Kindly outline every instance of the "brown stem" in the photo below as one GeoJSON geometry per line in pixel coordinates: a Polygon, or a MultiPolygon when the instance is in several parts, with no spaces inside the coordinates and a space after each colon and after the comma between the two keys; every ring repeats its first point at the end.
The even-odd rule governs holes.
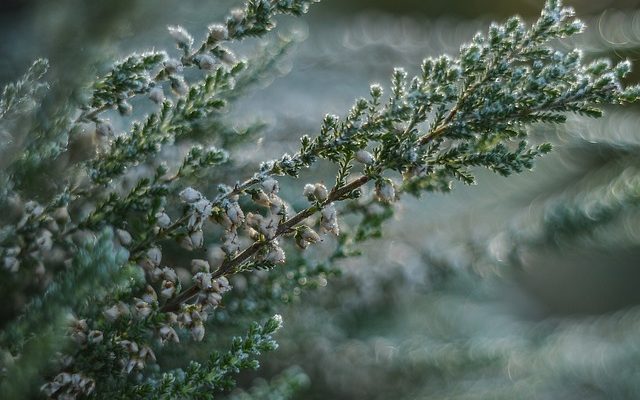
{"type": "MultiPolygon", "coordinates": [[[[233,258],[225,260],[220,266],[212,275],[213,279],[233,274],[236,267],[252,257],[263,247],[271,241],[288,232],[297,225],[318,211],[318,207],[314,205],[303,210],[279,225],[274,238],[266,241],[256,241],[233,258]]],[[[371,178],[368,176],[362,176],[339,188],[334,188],[330,193],[327,199],[321,205],[320,209],[325,206],[335,201],[339,201],[345,198],[351,192],[367,183],[371,178]]],[[[165,304],[161,309],[162,312],[174,311],[178,310],[180,305],[197,295],[200,289],[196,286],[193,286],[184,291],[169,303],[165,304]]]]}

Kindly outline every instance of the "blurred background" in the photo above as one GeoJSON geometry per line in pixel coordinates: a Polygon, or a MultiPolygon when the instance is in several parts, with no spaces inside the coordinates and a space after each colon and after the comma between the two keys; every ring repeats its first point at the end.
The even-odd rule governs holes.
{"type": "MultiPolygon", "coordinates": [[[[562,127],[538,126],[531,130],[534,141],[550,140],[557,150],[537,163],[536,170],[506,179],[480,171],[477,187],[456,186],[451,194],[425,194],[421,199],[404,198],[392,220],[386,223],[384,237],[361,246],[363,255],[338,264],[342,274],[306,292],[302,281],[277,309],[285,315],[286,328],[280,335],[281,349],[264,358],[261,376],[247,375],[240,380],[244,386],[296,365],[309,379],[297,399],[640,399],[640,148],[640,109],[610,109],[600,121],[573,117],[562,127]]],[[[409,0],[325,0],[302,19],[283,18],[273,37],[293,34],[299,44],[277,65],[268,82],[241,99],[228,116],[235,121],[262,121],[268,125],[258,146],[246,155],[249,164],[296,149],[299,135],[315,133],[325,112],[344,115],[355,97],[365,95],[371,82],[387,83],[394,65],[415,73],[423,57],[456,52],[460,45],[491,22],[516,14],[532,20],[542,7],[542,0],[450,0],[445,2],[409,0]]],[[[49,76],[60,99],[80,93],[77,89],[108,67],[109,63],[133,50],[171,47],[166,24],[182,24],[198,37],[210,22],[219,21],[238,1],[166,0],[113,0],[106,2],[79,0],[5,0],[0,3],[0,85],[18,77],[36,56],[49,57],[53,70],[49,76]]],[[[603,57],[640,62],[640,0],[577,0],[568,2],[589,25],[585,34],[555,45],[562,48],[581,47],[588,58],[603,57]]],[[[259,43],[253,41],[236,48],[240,56],[250,56],[259,43]]],[[[629,82],[639,82],[640,73],[634,73],[629,82]]]]}

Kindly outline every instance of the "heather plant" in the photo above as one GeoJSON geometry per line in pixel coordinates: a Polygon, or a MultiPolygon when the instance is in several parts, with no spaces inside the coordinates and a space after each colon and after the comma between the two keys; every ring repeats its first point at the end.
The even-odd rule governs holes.
{"type": "MultiPolygon", "coordinates": [[[[51,398],[215,398],[234,387],[237,372],[258,368],[257,355],[277,349],[273,335],[282,327],[282,318],[275,313],[278,303],[291,301],[304,288],[325,286],[329,277],[339,274],[335,261],[358,254],[357,243],[380,236],[382,225],[393,213],[394,203],[406,194],[451,190],[454,180],[473,185],[478,166],[505,176],[531,169],[536,158],[551,151],[550,143],[531,144],[528,136],[532,125],[565,123],[567,113],[599,118],[603,107],[636,102],[640,88],[620,83],[630,71],[630,62],[585,61],[580,50],[559,51],[551,45],[584,29],[571,10],[552,0],[546,3],[539,19],[529,26],[517,16],[474,36],[456,55],[425,59],[413,78],[400,68],[393,70],[388,95],[378,83],[343,116],[326,115],[316,134],[301,136],[298,150],[254,166],[242,162],[242,155],[260,130],[260,123],[241,129],[227,116],[241,92],[250,90],[290,47],[291,39],[281,38],[272,49],[245,60],[234,53],[237,43],[251,37],[264,38],[280,14],[300,16],[315,0],[255,0],[233,10],[222,23],[213,24],[199,42],[181,25],[167,28],[177,49],[132,54],[123,58],[88,86],[79,103],[53,109],[38,106],[46,96],[46,60],[37,60],[21,80],[6,86],[0,100],[0,134],[3,139],[0,203],[7,212],[0,215],[0,253],[3,292],[0,390],[9,398],[45,396],[51,398]],[[329,166],[336,172],[331,182],[306,179],[308,171],[329,166]]],[[[295,369],[245,392],[234,392],[235,398],[286,398],[307,382],[295,369]]],[[[585,222],[579,207],[575,212],[553,214],[568,221],[564,226],[585,222]]],[[[603,220],[620,205],[601,197],[603,220]]]]}

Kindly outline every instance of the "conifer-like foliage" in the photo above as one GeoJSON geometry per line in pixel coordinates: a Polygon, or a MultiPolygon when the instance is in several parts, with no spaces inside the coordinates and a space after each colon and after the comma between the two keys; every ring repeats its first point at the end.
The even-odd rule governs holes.
{"type": "MultiPolygon", "coordinates": [[[[477,35],[455,55],[424,59],[418,75],[411,77],[401,68],[394,69],[388,90],[374,83],[367,98],[360,98],[344,116],[326,115],[315,134],[302,136],[296,153],[275,155],[250,171],[236,167],[244,142],[251,141],[259,125],[239,132],[225,114],[241,91],[249,90],[287,47],[286,38],[272,54],[241,60],[232,51],[237,42],[249,37],[263,38],[275,25],[274,19],[281,14],[301,16],[315,0],[249,0],[197,40],[181,26],[168,27],[177,49],[127,55],[89,85],[84,103],[53,110],[44,124],[36,106],[45,94],[47,61],[37,60],[21,80],[6,86],[0,98],[0,140],[0,151],[13,154],[2,158],[0,203],[6,211],[0,217],[0,287],[3,297],[0,342],[0,392],[7,398],[217,398],[234,387],[234,377],[239,371],[259,368],[257,356],[278,347],[272,336],[283,326],[280,315],[271,316],[277,303],[294,297],[301,281],[309,288],[326,285],[329,277],[339,273],[334,262],[357,254],[356,243],[381,235],[381,227],[402,195],[451,190],[453,181],[475,184],[474,172],[481,167],[505,176],[532,168],[535,159],[551,150],[551,144],[530,144],[528,134],[533,125],[564,123],[568,114],[600,117],[604,106],[634,103],[640,95],[640,86],[623,87],[621,82],[630,71],[629,61],[613,65],[604,59],[586,63],[579,49],[564,52],[553,48],[553,42],[579,33],[585,28],[560,1],[548,0],[538,20],[529,25],[516,16],[477,35]],[[304,171],[328,165],[336,168],[335,182],[300,182],[304,171]],[[334,244],[321,261],[310,261],[305,249],[325,240],[334,244]],[[63,169],[64,179],[50,180],[50,175],[63,169]],[[177,353],[191,360],[182,364],[173,361],[177,353]]],[[[307,382],[304,376],[292,370],[247,392],[234,392],[233,398],[286,398],[307,382]]],[[[559,208],[548,212],[565,227],[587,223],[579,208],[569,213],[559,208]]],[[[618,206],[603,199],[597,218],[606,219],[618,206]]]]}

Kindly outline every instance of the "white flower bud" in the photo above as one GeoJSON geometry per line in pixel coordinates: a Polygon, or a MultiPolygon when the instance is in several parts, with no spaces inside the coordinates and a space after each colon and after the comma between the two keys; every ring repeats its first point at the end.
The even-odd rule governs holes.
{"type": "Polygon", "coordinates": [[[202,341],[204,337],[205,331],[204,327],[202,322],[196,322],[191,329],[191,334],[193,339],[198,342],[202,341]]]}
{"type": "Polygon", "coordinates": [[[169,33],[172,37],[180,46],[189,47],[193,44],[193,38],[183,27],[179,26],[168,26],[169,33]]]}
{"type": "Polygon", "coordinates": [[[161,262],[162,257],[162,253],[160,249],[157,247],[151,247],[146,253],[147,258],[149,262],[150,262],[152,266],[157,267],[161,262]]]}
{"type": "Polygon", "coordinates": [[[210,272],[210,265],[208,261],[200,259],[195,259],[191,260],[191,269],[194,274],[195,274],[199,272],[203,272],[207,273],[210,272]]]}
{"type": "Polygon", "coordinates": [[[267,254],[264,259],[264,261],[270,262],[274,264],[284,264],[286,260],[286,257],[283,249],[276,244],[272,244],[274,245],[270,246],[267,254]]]}
{"type": "Polygon", "coordinates": [[[122,246],[127,246],[131,244],[132,242],[132,237],[130,233],[125,230],[120,229],[116,229],[116,236],[118,240],[122,246]]]}
{"type": "Polygon", "coordinates": [[[194,250],[193,244],[189,236],[185,235],[180,238],[180,242],[179,243],[181,247],[188,251],[190,251],[194,250]]]}
{"type": "Polygon", "coordinates": [[[218,293],[223,293],[228,292],[232,288],[228,280],[225,276],[222,276],[216,279],[217,289],[218,293]]]}
{"type": "Polygon", "coordinates": [[[193,280],[195,285],[202,290],[209,290],[211,289],[213,284],[212,281],[212,277],[210,273],[206,272],[199,272],[194,275],[193,280]]]}
{"type": "Polygon", "coordinates": [[[60,224],[64,224],[70,221],[70,216],[67,207],[59,207],[54,210],[53,214],[53,218],[60,224]]]}
{"type": "Polygon", "coordinates": [[[327,233],[332,233],[335,235],[339,235],[339,229],[337,217],[337,212],[334,204],[332,203],[324,207],[321,212],[321,221],[320,223],[321,231],[327,233]]]}
{"type": "Polygon", "coordinates": [[[211,215],[212,209],[212,205],[210,201],[206,199],[203,198],[203,199],[196,201],[194,205],[195,210],[200,214],[205,217],[209,217],[211,215]]]}
{"type": "Polygon", "coordinates": [[[155,213],[156,223],[160,228],[166,228],[171,225],[171,220],[169,216],[164,212],[155,213]]]}
{"type": "Polygon", "coordinates": [[[161,342],[161,343],[168,342],[172,342],[179,343],[179,338],[176,332],[172,327],[167,325],[163,325],[160,329],[159,331],[161,342]]]}
{"type": "Polygon", "coordinates": [[[373,164],[374,160],[374,158],[372,154],[365,150],[358,150],[355,155],[355,159],[360,163],[368,165],[373,164]]]}
{"type": "Polygon", "coordinates": [[[231,18],[237,22],[241,22],[245,17],[245,13],[243,9],[237,8],[230,10],[231,18]]]}
{"type": "Polygon", "coordinates": [[[201,199],[202,198],[202,194],[196,190],[190,187],[187,187],[179,193],[181,200],[187,203],[193,203],[201,199]]]}
{"type": "Polygon", "coordinates": [[[166,299],[173,297],[173,296],[176,292],[176,288],[175,283],[169,280],[164,280],[161,285],[160,296],[166,299]]]}
{"type": "Polygon", "coordinates": [[[226,212],[227,215],[233,225],[240,225],[244,220],[245,216],[241,208],[237,202],[233,202],[228,204],[226,212]]]}
{"type": "Polygon", "coordinates": [[[228,65],[234,65],[237,61],[236,57],[234,53],[227,49],[222,49],[221,53],[220,58],[222,62],[228,65]]]}
{"type": "Polygon", "coordinates": [[[303,225],[300,230],[300,235],[302,239],[311,243],[315,243],[321,240],[320,236],[312,229],[309,227],[305,225],[303,225]]]}
{"type": "Polygon", "coordinates": [[[385,180],[376,184],[376,194],[379,200],[385,202],[391,202],[395,201],[396,194],[393,184],[390,180],[386,179],[385,180]]]}
{"type": "Polygon", "coordinates": [[[137,299],[135,303],[134,308],[135,313],[139,318],[143,319],[147,317],[151,314],[152,310],[152,309],[148,302],[145,301],[141,299],[137,299]]]}
{"type": "Polygon", "coordinates": [[[162,103],[165,99],[164,91],[163,91],[162,87],[159,86],[155,86],[155,87],[151,89],[148,96],[150,100],[157,104],[158,104],[162,103]]]}
{"type": "Polygon", "coordinates": [[[197,59],[198,65],[200,69],[208,71],[213,70],[216,64],[214,59],[211,55],[203,54],[205,55],[200,55],[197,59]]]}
{"type": "Polygon", "coordinates": [[[279,189],[279,186],[278,181],[272,178],[266,178],[261,184],[261,185],[263,189],[266,194],[273,194],[278,193],[279,189]]]}
{"type": "Polygon", "coordinates": [[[198,231],[191,232],[189,236],[192,244],[195,249],[200,248],[203,246],[204,242],[203,231],[201,230],[196,230],[198,231]]]}
{"type": "Polygon", "coordinates": [[[314,187],[314,194],[317,200],[321,201],[322,202],[327,200],[328,196],[328,192],[326,186],[321,183],[316,183],[314,187]]]}

